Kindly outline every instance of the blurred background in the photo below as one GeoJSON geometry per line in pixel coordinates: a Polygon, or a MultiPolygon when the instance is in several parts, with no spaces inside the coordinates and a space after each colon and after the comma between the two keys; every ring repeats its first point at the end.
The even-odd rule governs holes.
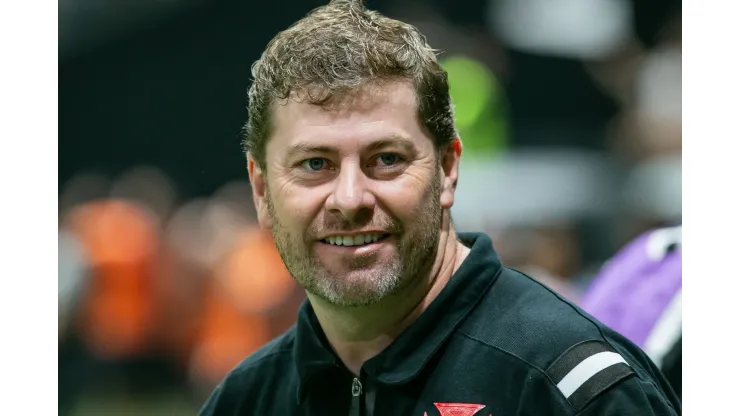
{"type": "MultiPolygon", "coordinates": [[[[246,94],[252,65],[272,37],[324,1],[308,0],[255,1],[241,0],[59,0],[59,412],[64,415],[105,415],[194,414],[218,381],[244,357],[291,326],[304,295],[286,272],[269,235],[256,227],[244,156],[240,150],[240,130],[246,120],[246,94]]],[[[459,231],[486,231],[506,264],[524,270],[575,301],[605,261],[643,230],[681,223],[681,2],[669,0],[368,0],[368,7],[418,26],[437,50],[450,78],[457,122],[465,147],[453,218],[459,231]]]]}

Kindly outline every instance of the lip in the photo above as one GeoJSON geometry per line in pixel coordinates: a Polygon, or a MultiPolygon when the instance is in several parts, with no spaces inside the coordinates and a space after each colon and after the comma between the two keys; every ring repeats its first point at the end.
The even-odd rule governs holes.
{"type": "Polygon", "coordinates": [[[327,234],[323,236],[318,238],[317,241],[321,241],[326,239],[330,237],[344,236],[353,237],[357,235],[374,234],[387,235],[391,234],[387,232],[382,230],[367,230],[365,231],[357,231],[342,233],[337,233],[327,234]]]}
{"type": "Polygon", "coordinates": [[[361,245],[357,245],[349,246],[329,244],[322,241],[318,241],[316,242],[318,249],[325,252],[334,253],[334,255],[342,254],[343,255],[368,255],[377,252],[389,244],[389,243],[393,238],[393,234],[384,234],[387,236],[381,240],[361,245]]]}

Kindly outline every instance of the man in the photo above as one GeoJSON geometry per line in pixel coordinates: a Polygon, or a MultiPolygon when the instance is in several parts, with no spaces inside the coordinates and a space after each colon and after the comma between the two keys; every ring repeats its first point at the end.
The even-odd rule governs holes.
{"type": "Polygon", "coordinates": [[[553,415],[679,415],[681,405],[654,365],[638,348],[530,278],[502,266],[487,235],[454,233],[449,212],[454,200],[462,144],[455,131],[446,75],[420,33],[409,25],[365,10],[360,2],[344,0],[321,7],[273,39],[253,69],[245,144],[259,222],[273,233],[279,253],[292,276],[305,288],[308,299],[301,309],[296,326],[242,362],[219,385],[203,407],[201,415],[553,415]]]}
{"type": "Polygon", "coordinates": [[[682,307],[682,226],[652,230],[643,234],[622,249],[603,269],[591,284],[581,300],[581,307],[592,315],[642,348],[662,372],[680,398],[682,385],[682,307]]]}

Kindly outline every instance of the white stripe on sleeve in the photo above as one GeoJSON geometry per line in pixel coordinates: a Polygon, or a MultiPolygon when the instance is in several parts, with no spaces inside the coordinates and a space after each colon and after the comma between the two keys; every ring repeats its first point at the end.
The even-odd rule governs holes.
{"type": "Polygon", "coordinates": [[[584,360],[569,372],[557,385],[557,386],[566,398],[571,396],[578,388],[584,384],[595,375],[601,371],[611,366],[619,363],[623,363],[627,364],[623,357],[617,353],[611,352],[600,352],[584,360]]]}

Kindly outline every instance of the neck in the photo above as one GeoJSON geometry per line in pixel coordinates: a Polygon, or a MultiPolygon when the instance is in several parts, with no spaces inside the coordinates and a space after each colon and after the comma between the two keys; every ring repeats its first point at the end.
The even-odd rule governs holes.
{"type": "Polygon", "coordinates": [[[469,253],[469,249],[459,242],[451,224],[445,219],[435,260],[429,274],[422,279],[418,279],[401,292],[368,306],[356,308],[342,307],[329,303],[324,300],[308,294],[312,306],[330,344],[348,369],[358,376],[363,363],[378,354],[393,342],[407,327],[413,323],[437,296],[469,253]]]}

